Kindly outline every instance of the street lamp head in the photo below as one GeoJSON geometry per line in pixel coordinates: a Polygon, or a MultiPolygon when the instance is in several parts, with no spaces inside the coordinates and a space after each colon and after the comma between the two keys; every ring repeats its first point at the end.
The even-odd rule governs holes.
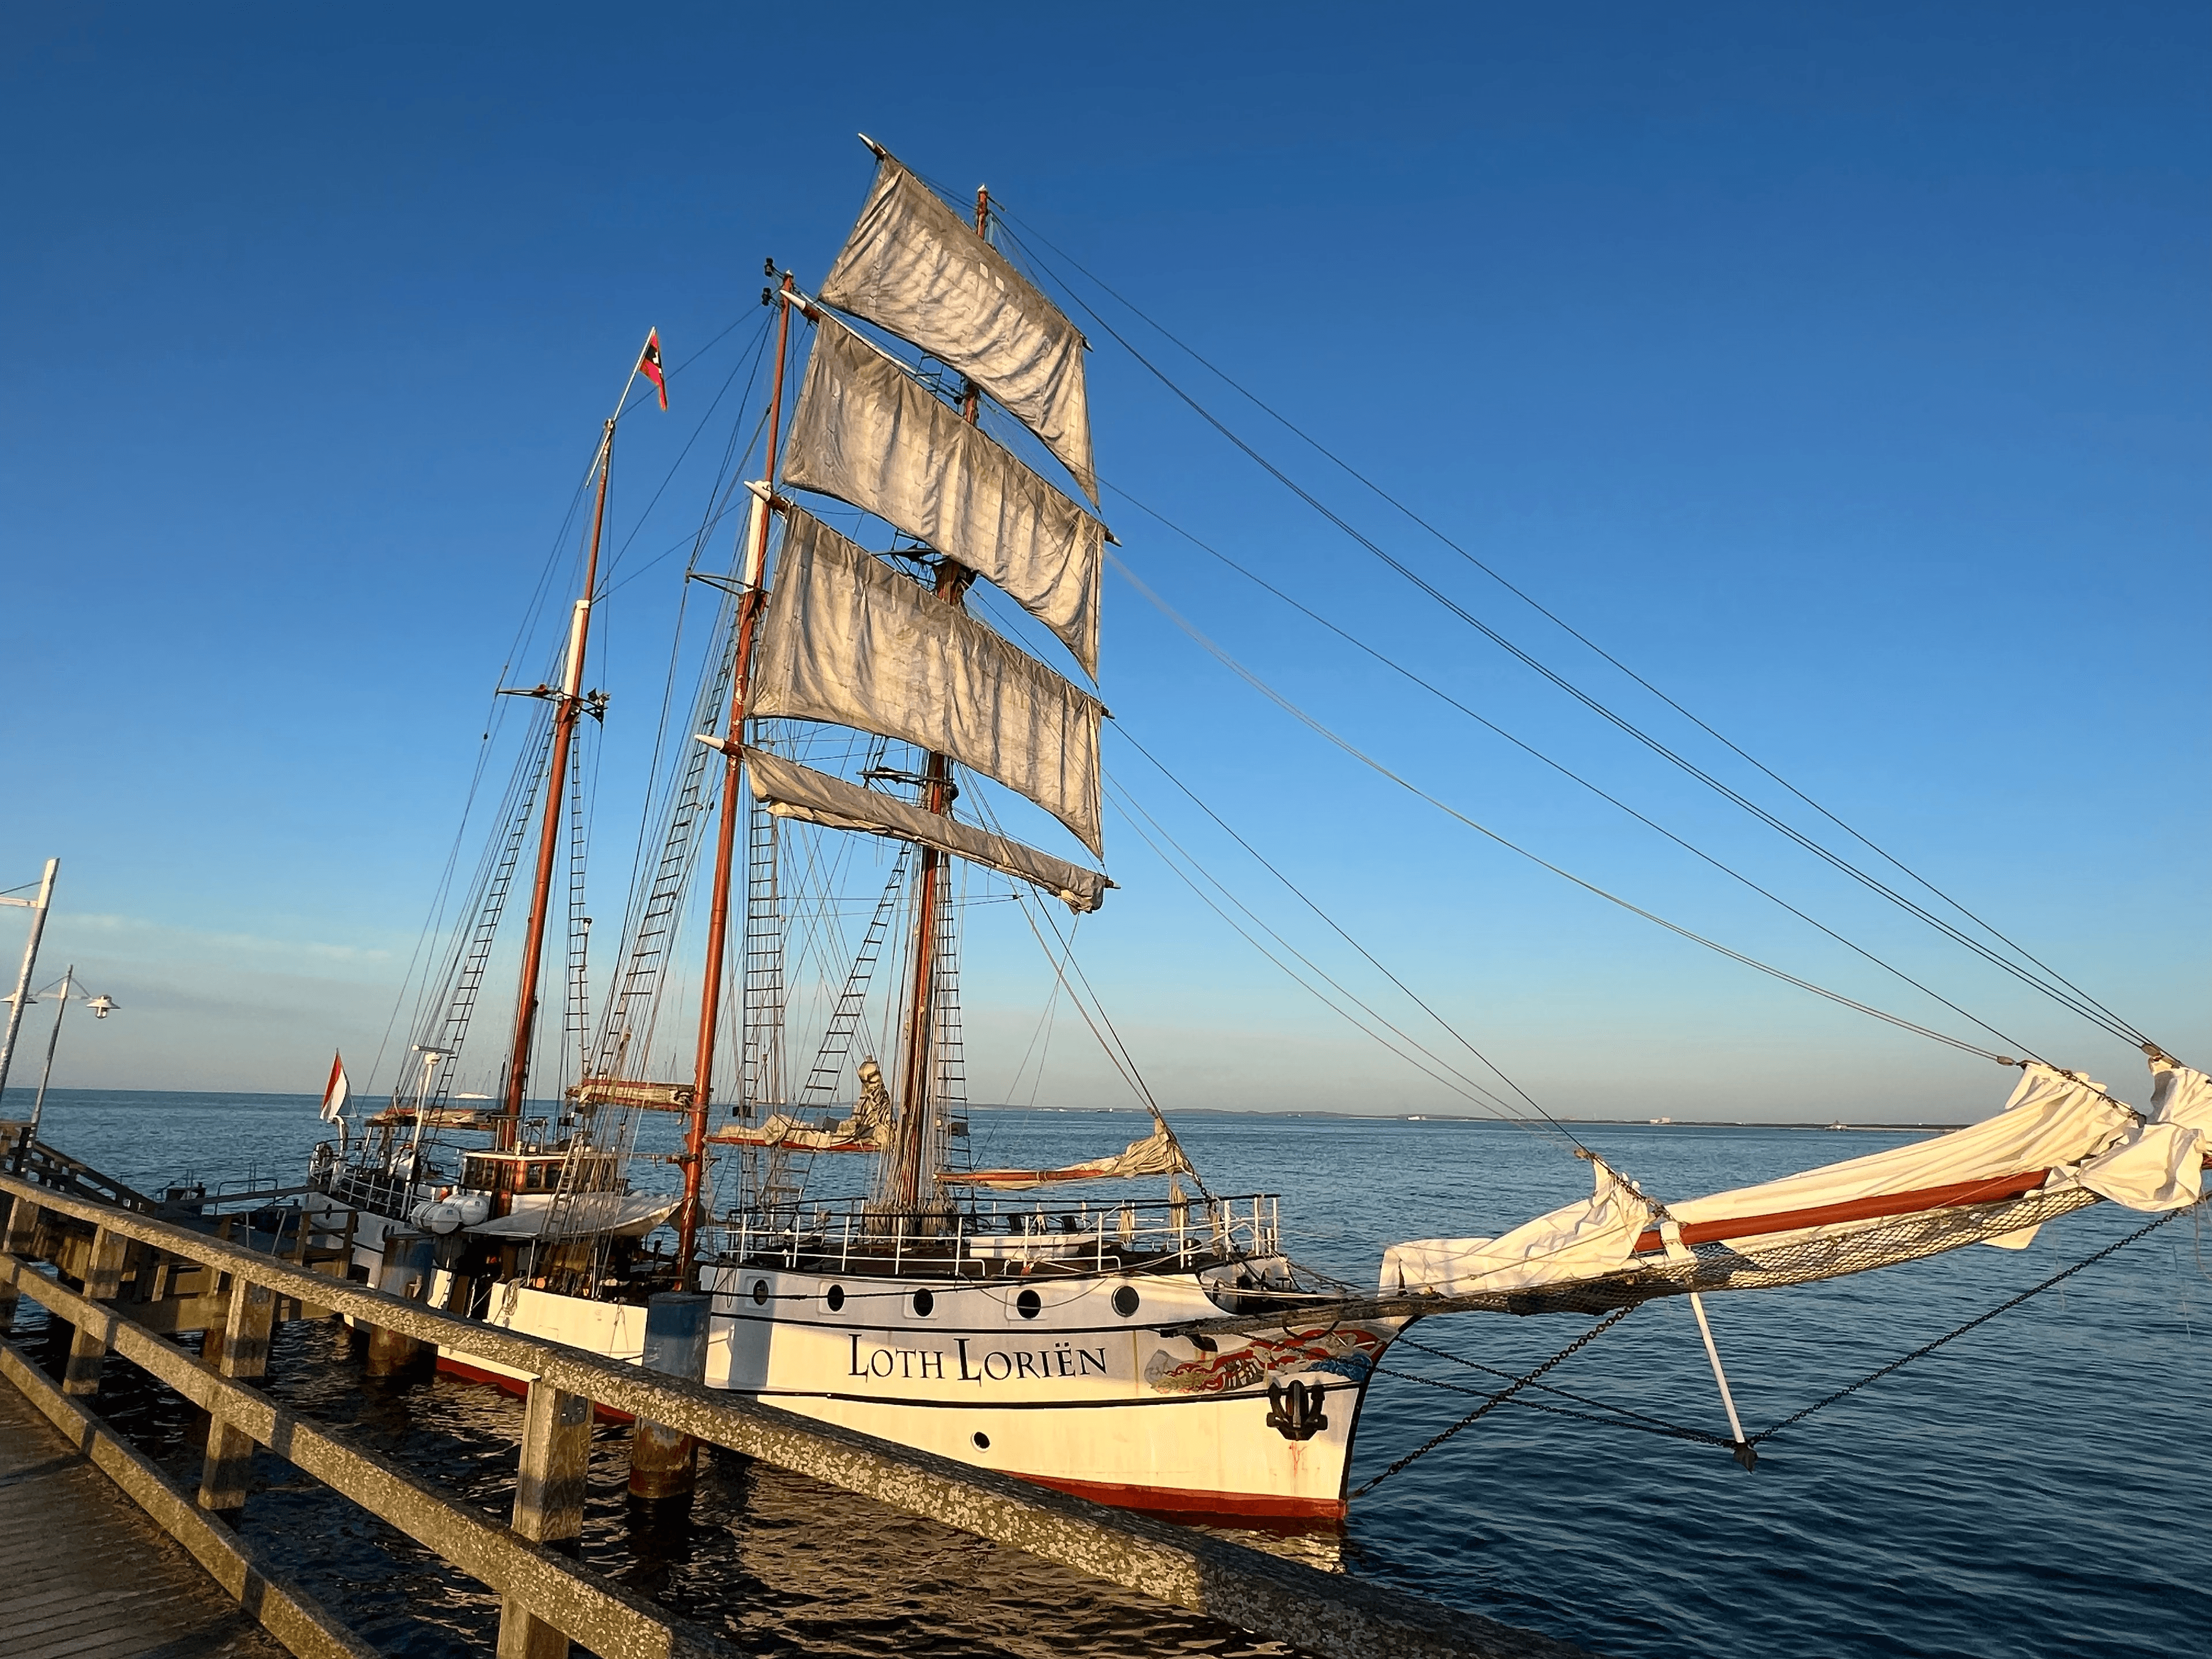
{"type": "Polygon", "coordinates": [[[88,1006],[96,1018],[103,1019],[121,1006],[111,998],[103,994],[88,1000],[88,1006]]]}

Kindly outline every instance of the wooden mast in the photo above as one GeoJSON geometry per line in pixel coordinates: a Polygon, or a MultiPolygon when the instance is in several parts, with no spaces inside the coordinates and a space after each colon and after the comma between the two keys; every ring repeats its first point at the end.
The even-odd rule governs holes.
{"type": "Polygon", "coordinates": [[[740,796],[742,744],[751,660],[759,615],[765,603],[764,564],[768,519],[776,479],[793,283],[790,272],[782,275],[775,362],[767,428],[765,475],[770,501],[757,501],[748,516],[747,541],[730,708],[723,748],[725,762],[695,1064],[693,1096],[682,1162],[684,1188],[678,1219],[678,1289],[690,1289],[699,1231],[715,1045],[717,1041],[738,821],[744,808],[740,796]]]}
{"type": "MultiPolygon", "coordinates": [[[[505,1091],[495,1139],[496,1150],[513,1151],[518,1146],[538,1001],[538,984],[549,896],[566,798],[568,761],[583,703],[581,684],[604,524],[616,419],[606,421],[598,461],[599,477],[586,577],[574,610],[562,685],[553,696],[556,707],[544,818],[520,979],[514,1030],[505,1091]]],[[[423,1101],[417,1100],[418,1115],[426,1109],[423,1101]]]]}
{"type": "MultiPolygon", "coordinates": [[[[933,847],[921,848],[911,957],[914,966],[905,1027],[906,1050],[894,1148],[895,1165],[886,1194],[893,1212],[919,1212],[927,1207],[931,1095],[930,1064],[934,1045],[934,996],[940,914],[945,903],[942,854],[933,847]]],[[[920,805],[939,816],[949,811],[952,797],[948,757],[931,750],[927,760],[920,805]]],[[[975,573],[948,557],[940,557],[933,590],[943,601],[960,610],[975,573]]],[[[979,236],[988,237],[990,204],[987,187],[977,187],[975,228],[979,236]]],[[[980,421],[979,392],[971,380],[962,397],[962,414],[971,427],[980,421]]]]}

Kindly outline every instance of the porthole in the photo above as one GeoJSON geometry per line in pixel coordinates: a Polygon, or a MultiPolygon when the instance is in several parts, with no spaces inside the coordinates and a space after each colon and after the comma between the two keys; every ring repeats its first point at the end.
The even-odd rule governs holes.
{"type": "Polygon", "coordinates": [[[978,1450],[988,1450],[991,1443],[989,1437],[987,1433],[978,1431],[972,1435],[972,1443],[978,1450]]]}
{"type": "Polygon", "coordinates": [[[1041,1313],[1042,1303],[1038,1293],[1034,1288],[1024,1288],[1017,1297],[1016,1309],[1023,1319],[1035,1319],[1041,1313]]]}
{"type": "Polygon", "coordinates": [[[764,1279],[757,1279],[752,1285],[750,1294],[752,1301],[757,1305],[765,1305],[769,1299],[769,1292],[768,1282],[764,1279]]]}
{"type": "Polygon", "coordinates": [[[846,1292],[842,1285],[832,1285],[826,1292],[825,1302],[830,1310],[834,1313],[841,1310],[846,1300],[846,1292]]]}
{"type": "Polygon", "coordinates": [[[927,1317],[933,1311],[933,1294],[928,1289],[918,1289],[913,1294],[911,1304],[914,1314],[917,1316],[927,1317]]]}
{"type": "Polygon", "coordinates": [[[1134,1315],[1141,1303],[1139,1294],[1133,1285],[1124,1284],[1115,1290],[1111,1299],[1113,1308],[1118,1315],[1126,1318],[1134,1315]]]}

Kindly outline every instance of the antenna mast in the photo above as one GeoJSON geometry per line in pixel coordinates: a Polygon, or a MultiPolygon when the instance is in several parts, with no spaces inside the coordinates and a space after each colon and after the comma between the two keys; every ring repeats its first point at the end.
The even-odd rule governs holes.
{"type": "MultiPolygon", "coordinates": [[[[551,696],[556,708],[544,818],[518,992],[514,1033],[495,1146],[501,1151],[514,1151],[518,1145],[538,1003],[538,983],[550,890],[566,798],[569,755],[585,700],[580,690],[603,531],[616,418],[606,421],[598,460],[599,478],[586,570],[581,595],[574,604],[562,688],[538,688],[538,695],[551,696]]],[[[417,1100],[418,1131],[424,1102],[417,1100]]]]}

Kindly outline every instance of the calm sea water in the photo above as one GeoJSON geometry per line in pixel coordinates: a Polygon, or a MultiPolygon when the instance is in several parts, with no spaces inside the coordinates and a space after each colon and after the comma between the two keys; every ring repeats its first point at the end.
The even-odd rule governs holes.
{"type": "MultiPolygon", "coordinates": [[[[1344,1531],[1254,1540],[1325,1565],[1629,1658],[1768,1659],[1768,1656],[2160,1656],[2212,1650],[2212,1521],[2194,1486],[2212,1376],[2212,1288],[2189,1217],[1771,1441],[1750,1474],[1720,1449],[1507,1406],[1357,1501],[1344,1531]]],[[[584,1552],[593,1563],[770,1655],[1069,1655],[1273,1652],[1221,1627],[1112,1593],[1080,1577],[733,1457],[713,1462],[688,1522],[654,1528],[627,1510],[619,1431],[603,1431],[584,1552]]],[[[1177,1127],[1216,1192],[1279,1192],[1291,1251],[1352,1281],[1370,1282],[1385,1242],[1494,1231],[1588,1189],[1586,1169],[1545,1136],[1492,1123],[1199,1115],[1177,1127]]],[[[1747,1426],[1755,1431],[1948,1330],[2142,1224],[2103,1205],[2054,1225],[2026,1253],[1982,1249],[1822,1285],[1710,1297],[1707,1304],[1747,1426]]],[[[460,1637],[489,1643],[497,1609],[482,1589],[271,1459],[246,1526],[372,1639],[403,1654],[446,1655],[460,1637]]],[[[293,1324],[279,1334],[270,1389],[503,1515],[520,1407],[497,1393],[440,1379],[373,1385],[333,1326],[293,1324]]],[[[179,1178],[294,1177],[320,1129],[306,1097],[55,1091],[46,1138],[143,1189],[179,1178]]],[[[1899,1144],[1901,1134],[1683,1126],[1577,1126],[1589,1144],[1660,1195],[1708,1191],[1899,1144]]],[[[1663,1303],[1640,1310],[1546,1379],[1668,1424],[1726,1431],[1688,1308],[1663,1303]]],[[[1477,1402],[1412,1379],[1480,1384],[1486,1375],[1401,1346],[1373,1391],[1359,1434],[1355,1485],[1462,1416],[1477,1402]]],[[[1142,1128],[1133,1114],[976,1112],[977,1161],[1036,1165],[1114,1149],[1142,1128]]],[[[1586,1321],[1470,1316],[1416,1326],[1416,1340],[1487,1366],[1525,1370],[1585,1329],[1586,1321]]],[[[195,1458],[182,1406],[119,1365],[104,1405],[186,1474],[195,1458]]]]}

